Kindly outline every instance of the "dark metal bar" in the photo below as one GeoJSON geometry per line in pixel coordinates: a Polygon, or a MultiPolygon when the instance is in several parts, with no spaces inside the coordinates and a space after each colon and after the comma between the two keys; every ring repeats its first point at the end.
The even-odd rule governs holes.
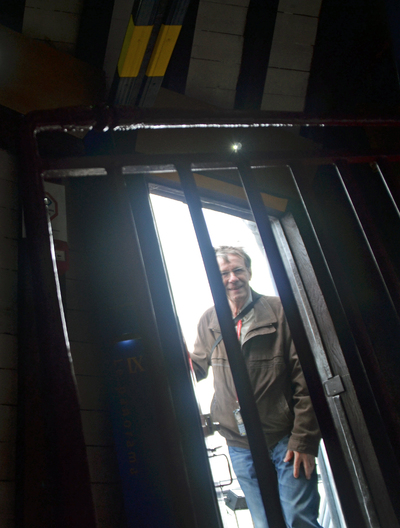
{"type": "MultiPolygon", "coordinates": [[[[354,255],[362,251],[363,239],[357,238],[358,227],[351,225],[352,211],[346,211],[350,216],[350,220],[345,213],[342,202],[347,200],[344,194],[341,200],[330,183],[330,174],[336,172],[334,167],[323,167],[324,180],[320,182],[320,191],[317,196],[307,177],[303,179],[301,166],[296,168],[296,180],[306,216],[310,215],[310,220],[302,218],[301,210],[296,215],[310,251],[322,291],[329,307],[352,380],[363,414],[389,493],[397,493],[399,480],[391,474],[396,471],[397,464],[393,456],[393,447],[387,427],[393,420],[393,410],[390,406],[391,398],[387,393],[368,332],[362,318],[350,285],[360,280],[357,276],[349,278],[348,274],[361,275],[365,278],[365,263],[369,255],[363,253],[358,264],[348,261],[348,251],[354,255]],[[347,251],[342,245],[338,247],[337,237],[341,234],[349,239],[347,251]],[[313,226],[314,233],[310,233],[309,225],[313,226]]],[[[363,456],[363,462],[368,459],[367,475],[372,482],[371,488],[374,492],[374,501],[381,519],[392,515],[390,507],[386,509],[381,507],[385,500],[380,498],[381,493],[385,493],[384,488],[375,489],[377,476],[371,473],[370,458],[363,456]]],[[[365,296],[370,287],[368,277],[364,282],[364,290],[365,296]]],[[[393,507],[396,511],[397,503],[394,494],[391,498],[393,507]]],[[[355,419],[353,428],[359,429],[359,420],[355,419]]],[[[369,302],[364,302],[364,310],[369,306],[369,302]]],[[[390,521],[382,524],[394,524],[390,521]]]]}
{"type": "MultiPolygon", "coordinates": [[[[351,386],[347,373],[342,367],[340,375],[333,376],[322,342],[320,331],[317,325],[317,321],[324,330],[329,330],[329,323],[325,313],[325,320],[321,321],[324,309],[321,293],[314,283],[310,288],[310,280],[305,284],[300,276],[299,269],[306,269],[308,273],[312,273],[312,268],[309,262],[304,262],[305,258],[304,248],[300,248],[301,255],[297,252],[296,264],[290,250],[279,219],[272,219],[271,223],[274,235],[277,241],[291,286],[315,360],[319,375],[326,388],[331,382],[338,378],[345,388],[345,392],[332,396],[327,389],[327,400],[347,467],[354,469],[350,474],[353,482],[341,484],[341,492],[344,493],[345,487],[350,484],[355,491],[359,501],[367,513],[368,520],[372,526],[379,526],[377,517],[366,482],[359,454],[355,448],[353,435],[344,411],[342,397],[347,394],[351,386]],[[313,304],[315,314],[311,308],[310,303],[313,304]]],[[[332,336],[327,336],[325,332],[325,338],[332,340],[332,336]]],[[[335,349],[335,355],[339,355],[340,350],[335,349]]],[[[331,485],[328,481],[326,488],[331,485]]]]}
{"type": "MultiPolygon", "coordinates": [[[[350,201],[346,186],[337,168],[321,172],[315,182],[316,193],[325,209],[325,217],[331,228],[330,238],[332,248],[339,253],[346,268],[345,274],[368,336],[374,349],[379,370],[376,381],[384,374],[387,390],[385,400],[380,403],[382,413],[392,408],[392,419],[387,425],[392,438],[392,446],[398,445],[400,437],[399,421],[400,399],[400,390],[398,382],[400,375],[400,364],[398,360],[398,355],[400,339],[400,322],[388,291],[366,237],[365,232],[354,209],[354,204],[350,201]],[[335,217],[336,230],[332,224],[335,217]],[[340,232],[337,228],[340,224],[340,232]]],[[[400,453],[396,454],[400,464],[400,453]]]]}
{"type": "Polygon", "coordinates": [[[387,187],[394,205],[396,206],[397,210],[400,210],[400,183],[398,173],[399,168],[398,165],[392,163],[392,160],[384,155],[376,160],[376,165],[379,171],[384,182],[387,187]]]}
{"type": "MultiPolygon", "coordinates": [[[[161,155],[157,154],[146,154],[134,152],[128,155],[114,155],[112,163],[109,156],[94,156],[47,159],[41,159],[41,170],[46,178],[79,177],[105,175],[105,167],[112,165],[122,166],[125,174],[162,173],[170,173],[175,172],[175,163],[192,164],[192,171],[202,171],[237,170],[231,152],[221,153],[198,153],[188,154],[174,153],[161,155]]],[[[333,151],[329,152],[319,151],[311,151],[309,152],[250,152],[246,154],[253,169],[259,169],[271,167],[292,165],[300,161],[312,166],[317,166],[334,162],[339,159],[344,159],[352,163],[373,163],[380,152],[375,154],[333,151]]],[[[387,153],[387,158],[392,161],[400,161],[400,154],[392,153],[387,153]]]]}
{"type": "Polygon", "coordinates": [[[228,302],[213,248],[208,233],[194,179],[189,166],[182,166],[178,165],[177,168],[188,205],[204,262],[214,301],[217,314],[238,396],[259,483],[262,497],[269,524],[275,528],[284,528],[285,524],[281,509],[275,470],[269,457],[269,453],[267,448],[245,363],[235,331],[230,308],[228,302]]]}
{"type": "Polygon", "coordinates": [[[39,520],[41,526],[54,526],[57,521],[57,515],[54,498],[52,494],[56,486],[56,476],[51,463],[51,456],[43,456],[43,452],[49,455],[47,442],[43,408],[45,400],[41,380],[41,372],[40,349],[36,319],[36,309],[33,290],[33,279],[26,239],[18,241],[18,328],[21,330],[18,337],[18,398],[15,472],[16,476],[15,489],[15,528],[23,528],[28,525],[36,528],[39,520]],[[37,486],[38,480],[43,485],[37,486]]]}
{"type": "Polygon", "coordinates": [[[90,265],[90,277],[96,320],[95,330],[99,348],[104,352],[106,380],[108,385],[114,430],[114,439],[120,468],[121,486],[125,499],[127,523],[131,527],[198,527],[193,505],[196,499],[189,490],[186,466],[183,456],[181,436],[174,407],[156,320],[150,294],[146,271],[121,169],[110,170],[110,177],[94,180],[72,181],[71,185],[75,190],[74,197],[81,212],[80,224],[85,226],[85,254],[90,265]]]}
{"type": "MultiPolygon", "coordinates": [[[[116,283],[112,296],[116,298],[121,312],[130,306],[134,314],[134,318],[125,316],[136,328],[144,347],[143,360],[147,380],[142,382],[142,391],[146,391],[147,398],[140,403],[133,418],[135,425],[138,429],[137,450],[137,458],[142,460],[142,469],[137,476],[137,487],[147,489],[147,498],[135,496],[127,500],[136,502],[136,516],[129,519],[131,525],[145,526],[152,525],[157,526],[182,527],[191,526],[202,528],[206,526],[199,510],[200,506],[191,485],[198,473],[189,477],[182,451],[182,429],[186,424],[178,424],[178,420],[171,396],[171,390],[159,333],[139,239],[123,175],[120,168],[110,170],[108,206],[112,208],[107,213],[113,215],[114,251],[119,255],[117,268],[114,260],[114,279],[116,283]]],[[[135,386],[135,378],[131,379],[131,383],[135,386]]],[[[108,294],[106,302],[110,302],[108,294]]]]}
{"type": "Polygon", "coordinates": [[[34,295],[38,324],[42,375],[38,383],[42,384],[44,403],[43,411],[46,430],[47,449],[36,455],[43,458],[45,463],[49,463],[55,485],[51,492],[52,505],[55,509],[54,525],[67,528],[71,526],[95,528],[96,522],[91,490],[89,470],[80,412],[76,383],[71,362],[67,333],[63,311],[50,224],[45,207],[43,183],[37,170],[36,155],[33,144],[33,131],[26,125],[22,131],[22,158],[24,162],[21,173],[21,188],[28,247],[33,279],[34,295]]]}
{"type": "Polygon", "coordinates": [[[248,112],[214,111],[210,116],[201,111],[192,111],[173,109],[141,109],[129,107],[112,108],[104,107],[85,108],[64,108],[46,111],[36,111],[26,115],[26,121],[34,134],[42,131],[61,130],[67,131],[78,128],[88,130],[94,127],[98,130],[106,130],[110,128],[118,130],[155,129],[182,128],[186,129],[197,128],[252,128],[282,126],[320,126],[324,127],[333,126],[383,126],[400,127],[400,116],[375,116],[369,117],[341,116],[322,118],[297,113],[285,112],[270,112],[260,111],[248,112]]]}
{"type": "Polygon", "coordinates": [[[373,170],[369,164],[362,164],[350,165],[342,160],[335,163],[339,171],[364,230],[398,315],[400,315],[400,248],[399,244],[400,218],[399,212],[392,199],[378,169],[373,170]]]}
{"type": "MultiPolygon", "coordinates": [[[[248,163],[242,159],[238,161],[238,169],[251,208],[259,230],[261,238],[269,258],[271,269],[273,273],[298,354],[309,389],[310,394],[329,456],[336,463],[334,468],[337,481],[344,481],[351,478],[345,459],[338,440],[337,434],[314,359],[312,351],[290,283],[266,210],[256,186],[254,177],[248,163]]],[[[355,490],[349,486],[346,494],[342,493],[341,498],[343,511],[349,526],[366,527],[371,526],[361,510],[355,490]]]]}
{"type": "MultiPolygon", "coordinates": [[[[386,452],[386,447],[391,448],[386,435],[383,433],[384,425],[369,385],[364,378],[363,367],[355,344],[347,324],[322,253],[304,205],[291,205],[291,209],[295,215],[296,223],[291,215],[285,215],[281,222],[301,275],[305,291],[313,310],[329,361],[332,366],[332,375],[339,375],[345,390],[338,398],[328,398],[328,404],[333,400],[332,405],[343,406],[344,411],[335,415],[345,417],[344,422],[337,423],[338,434],[341,440],[344,453],[349,462],[349,467],[354,467],[353,485],[367,508],[372,506],[365,500],[368,495],[359,493],[365,487],[363,470],[374,499],[379,518],[385,521],[381,524],[395,526],[396,519],[386,491],[384,476],[387,472],[381,471],[373,445],[376,441],[383,446],[382,452],[386,452]],[[347,434],[354,439],[356,448],[353,452],[349,450],[350,445],[347,441],[347,434]]],[[[301,177],[302,167],[291,168],[298,182],[301,177]]],[[[339,485],[344,488],[349,484],[345,482],[339,485]]]]}
{"type": "MultiPolygon", "coordinates": [[[[148,186],[143,176],[127,179],[127,188],[143,257],[146,264],[146,273],[148,280],[167,371],[170,382],[170,388],[178,420],[179,433],[185,458],[186,478],[190,486],[193,499],[193,508],[199,527],[205,528],[212,527],[221,528],[222,524],[206,449],[201,424],[197,410],[198,406],[190,377],[188,355],[177,320],[161,251],[149,200],[148,186]]],[[[180,508],[185,509],[185,500],[180,508]]]]}

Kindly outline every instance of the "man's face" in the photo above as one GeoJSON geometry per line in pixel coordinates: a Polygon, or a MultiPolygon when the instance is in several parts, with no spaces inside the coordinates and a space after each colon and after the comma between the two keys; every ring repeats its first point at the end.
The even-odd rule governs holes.
{"type": "Polygon", "coordinates": [[[226,261],[220,257],[217,258],[223,282],[227,295],[229,301],[240,309],[247,300],[250,294],[250,287],[249,282],[251,278],[251,271],[246,268],[243,257],[232,254],[227,255],[229,261],[226,261]]]}

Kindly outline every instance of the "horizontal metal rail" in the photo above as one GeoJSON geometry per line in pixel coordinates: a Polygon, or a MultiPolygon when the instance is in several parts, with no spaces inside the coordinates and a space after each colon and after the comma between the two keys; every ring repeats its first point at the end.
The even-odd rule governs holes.
{"type": "Polygon", "coordinates": [[[31,128],[33,134],[44,131],[58,130],[73,131],[84,131],[94,128],[101,131],[110,130],[169,129],[180,128],[184,129],[205,128],[251,128],[304,126],[309,127],[352,126],[367,127],[400,127],[400,116],[352,116],[318,117],[299,113],[283,112],[266,112],[262,111],[250,112],[235,111],[237,112],[217,111],[208,114],[202,111],[192,111],[173,109],[149,109],[125,107],[112,108],[105,106],[97,107],[81,107],[63,108],[55,110],[32,112],[25,117],[25,126],[31,128]]]}
{"type": "MultiPolygon", "coordinates": [[[[69,157],[54,159],[40,159],[40,169],[45,178],[101,176],[106,175],[106,167],[119,165],[123,167],[124,174],[172,173],[176,171],[174,163],[190,164],[193,171],[199,171],[236,170],[236,163],[231,152],[219,154],[210,152],[211,153],[179,154],[166,154],[162,155],[135,153],[127,155],[103,156],[69,157]]],[[[345,160],[351,163],[371,163],[376,162],[377,158],[384,155],[386,160],[391,162],[400,161],[400,153],[366,152],[332,151],[328,152],[320,151],[300,152],[285,151],[264,153],[249,151],[246,155],[252,169],[261,169],[279,166],[288,166],[300,161],[308,165],[317,166],[323,164],[334,163],[338,160],[345,160]]]]}

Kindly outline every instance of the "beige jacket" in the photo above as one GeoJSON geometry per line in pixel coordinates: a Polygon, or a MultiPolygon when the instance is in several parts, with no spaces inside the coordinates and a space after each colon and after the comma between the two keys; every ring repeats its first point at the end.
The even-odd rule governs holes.
{"type": "MultiPolygon", "coordinates": [[[[254,306],[254,318],[244,338],[242,348],[267,444],[270,449],[286,435],[290,434],[288,449],[317,456],[320,434],[306,384],[279,298],[262,296],[252,291],[253,299],[258,299],[254,306]]],[[[211,350],[215,341],[220,334],[220,330],[214,306],[205,312],[199,321],[197,337],[191,357],[198,381],[207,377],[210,363],[213,369],[215,392],[211,409],[213,421],[220,423],[220,432],[226,439],[229,446],[249,448],[247,437],[240,436],[233,412],[238,407],[235,389],[223,341],[215,348],[210,359],[211,350]]]]}

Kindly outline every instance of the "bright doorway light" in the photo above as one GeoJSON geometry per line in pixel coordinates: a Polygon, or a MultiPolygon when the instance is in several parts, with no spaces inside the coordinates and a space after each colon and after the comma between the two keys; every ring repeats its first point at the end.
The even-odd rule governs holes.
{"type": "MultiPolygon", "coordinates": [[[[150,194],[154,214],[174,300],[176,310],[182,331],[189,351],[193,350],[193,345],[196,337],[198,321],[206,309],[213,305],[213,301],[198,244],[187,205],[179,201],[152,194],[150,194]]],[[[252,259],[252,288],[259,293],[269,295],[278,295],[264,250],[255,223],[227,214],[208,209],[203,209],[207,226],[213,246],[227,245],[243,247],[252,259]]],[[[212,370],[210,369],[208,378],[195,385],[196,394],[202,413],[206,414],[210,412],[210,405],[213,393],[213,383],[212,370]]],[[[249,527],[252,523],[248,509],[240,512],[243,516],[242,520],[228,515],[224,504],[218,498],[225,528],[249,527]]],[[[220,448],[219,452],[228,455],[224,440],[217,434],[207,438],[207,446],[220,448]]],[[[319,483],[319,491],[322,499],[319,522],[324,526],[329,526],[322,521],[328,511],[323,483],[319,483]]],[[[211,468],[216,482],[226,478],[226,472],[211,468]]],[[[330,464],[324,456],[325,463],[330,464]]]]}
{"type": "MultiPolygon", "coordinates": [[[[176,310],[182,331],[189,351],[192,351],[197,332],[197,325],[201,316],[213,303],[212,297],[198,244],[187,205],[179,201],[152,194],[150,195],[154,214],[174,300],[176,310]]],[[[255,291],[268,295],[277,295],[276,290],[267,259],[254,223],[235,216],[208,209],[203,210],[213,246],[227,245],[243,247],[252,259],[252,279],[250,284],[255,291]]],[[[196,392],[203,413],[208,413],[213,392],[211,370],[208,378],[197,385],[196,392]]]]}
{"type": "MultiPolygon", "coordinates": [[[[206,309],[212,306],[213,302],[205,270],[187,205],[179,201],[152,194],[151,201],[176,307],[179,319],[188,348],[192,349],[196,335],[197,323],[206,309]]],[[[254,222],[249,222],[238,217],[208,209],[203,209],[205,218],[213,246],[228,245],[243,247],[252,259],[252,267],[253,275],[251,283],[252,288],[257,292],[269,295],[277,295],[268,263],[263,249],[259,241],[254,222]]]]}

